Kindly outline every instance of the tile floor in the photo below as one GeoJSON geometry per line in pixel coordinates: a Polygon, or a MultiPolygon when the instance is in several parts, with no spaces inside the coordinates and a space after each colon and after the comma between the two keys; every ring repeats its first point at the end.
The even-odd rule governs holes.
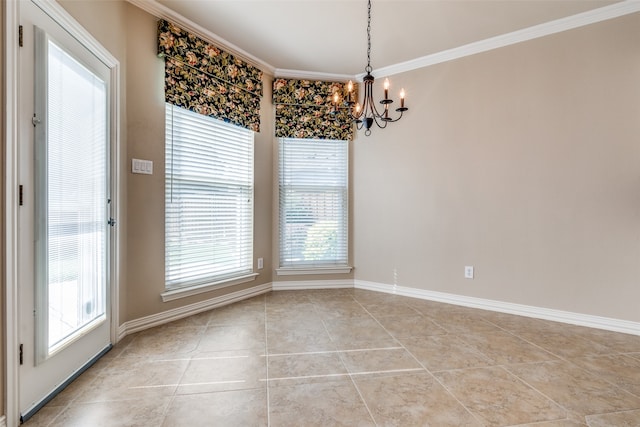
{"type": "Polygon", "coordinates": [[[451,426],[516,426],[565,427],[640,426],[640,337],[360,290],[285,291],[274,292],[128,336],[24,425],[30,426],[451,426]]]}

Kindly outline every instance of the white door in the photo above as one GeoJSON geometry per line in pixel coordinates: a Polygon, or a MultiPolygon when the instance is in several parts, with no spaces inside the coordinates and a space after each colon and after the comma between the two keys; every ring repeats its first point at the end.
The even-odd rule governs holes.
{"type": "Polygon", "coordinates": [[[109,175],[110,163],[109,68],[32,2],[20,1],[20,23],[23,28],[24,46],[20,48],[19,127],[18,171],[21,188],[21,203],[18,216],[19,337],[22,351],[18,378],[20,415],[24,420],[29,417],[76,375],[111,348],[109,250],[111,229],[109,175]]]}

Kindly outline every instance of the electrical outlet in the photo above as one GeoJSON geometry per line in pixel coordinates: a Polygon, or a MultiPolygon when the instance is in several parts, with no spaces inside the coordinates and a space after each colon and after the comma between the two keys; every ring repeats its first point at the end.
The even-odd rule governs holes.
{"type": "Polygon", "coordinates": [[[257,268],[259,269],[263,269],[263,258],[258,258],[257,261],[257,268]]]}
{"type": "Polygon", "coordinates": [[[464,269],[464,277],[468,279],[473,279],[474,277],[474,267],[472,266],[465,266],[464,269]]]}

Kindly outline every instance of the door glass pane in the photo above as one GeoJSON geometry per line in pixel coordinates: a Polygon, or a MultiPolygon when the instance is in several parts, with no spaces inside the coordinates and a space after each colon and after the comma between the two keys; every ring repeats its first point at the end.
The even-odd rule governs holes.
{"type": "Polygon", "coordinates": [[[40,288],[48,294],[47,315],[42,317],[48,321],[48,345],[50,354],[71,340],[84,329],[105,318],[105,301],[107,242],[106,172],[107,168],[107,102],[106,83],[49,40],[48,46],[47,101],[46,196],[46,239],[46,255],[44,276],[46,283],[40,288]]]}

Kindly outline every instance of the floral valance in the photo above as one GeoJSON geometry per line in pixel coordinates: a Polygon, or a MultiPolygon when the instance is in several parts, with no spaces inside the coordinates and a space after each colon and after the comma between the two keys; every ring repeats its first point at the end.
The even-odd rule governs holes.
{"type": "MultiPolygon", "coordinates": [[[[343,97],[346,92],[346,83],[287,79],[276,79],[273,84],[273,100],[276,109],[275,118],[275,137],[285,137],[319,139],[353,140],[354,127],[347,108],[343,102],[343,97]],[[338,103],[334,104],[334,96],[337,92],[338,96],[338,103]]],[[[357,85],[351,95],[357,100],[357,85]]]]}
{"type": "Polygon", "coordinates": [[[165,57],[165,98],[166,102],[206,115],[218,118],[255,131],[259,131],[260,117],[260,99],[262,95],[262,71],[251,65],[167,21],[161,20],[158,23],[158,55],[165,57]]]}

